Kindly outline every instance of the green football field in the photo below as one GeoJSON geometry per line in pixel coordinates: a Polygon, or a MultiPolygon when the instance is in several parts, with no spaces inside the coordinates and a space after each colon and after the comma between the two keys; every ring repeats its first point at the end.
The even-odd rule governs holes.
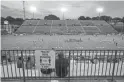
{"type": "Polygon", "coordinates": [[[47,49],[53,49],[51,48],[60,49],[75,49],[73,50],[78,49],[116,49],[123,50],[124,48],[124,35],[96,35],[98,36],[92,35],[51,35],[53,36],[47,35],[26,35],[18,36],[8,35],[4,35],[6,36],[1,36],[1,48],[7,50],[5,49],[10,50],[22,50],[20,49],[26,50],[30,50],[47,49]]]}

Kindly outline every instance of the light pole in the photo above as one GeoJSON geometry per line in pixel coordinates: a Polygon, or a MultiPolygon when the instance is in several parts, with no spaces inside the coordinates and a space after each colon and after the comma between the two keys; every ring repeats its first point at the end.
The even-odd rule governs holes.
{"type": "Polygon", "coordinates": [[[67,10],[67,8],[63,8],[65,7],[61,8],[61,11],[63,15],[63,21],[64,19],[64,14],[67,10]]]}
{"type": "Polygon", "coordinates": [[[64,19],[64,11],[63,13],[63,21],[64,19]]]}
{"type": "Polygon", "coordinates": [[[33,20],[34,18],[34,11],[33,13],[33,20]]]}
{"type": "Polygon", "coordinates": [[[99,21],[100,19],[101,13],[103,12],[103,8],[100,7],[95,10],[99,13],[99,21]]]}
{"type": "Polygon", "coordinates": [[[31,5],[30,10],[33,14],[33,20],[34,18],[34,14],[36,11],[36,7],[34,6],[32,6],[31,5]]]}

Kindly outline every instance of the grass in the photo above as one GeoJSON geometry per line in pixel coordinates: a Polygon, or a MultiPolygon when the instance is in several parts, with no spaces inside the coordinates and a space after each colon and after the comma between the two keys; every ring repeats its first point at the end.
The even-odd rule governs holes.
{"type": "Polygon", "coordinates": [[[4,49],[8,49],[12,50],[19,49],[26,49],[31,50],[29,49],[33,50],[32,49],[34,50],[39,49],[50,49],[54,48],[61,49],[117,49],[121,50],[119,49],[124,49],[124,36],[114,35],[100,35],[96,36],[90,35],[72,35],[74,36],[70,35],[56,35],[52,36],[48,35],[27,35],[19,36],[5,35],[7,36],[2,36],[1,39],[1,48],[4,49]],[[69,42],[66,41],[70,39],[81,40],[80,42],[77,41],[69,42]],[[115,43],[118,43],[116,47],[115,43]],[[123,40],[122,38],[123,36],[123,40]],[[114,42],[113,40],[114,38],[114,42]]]}

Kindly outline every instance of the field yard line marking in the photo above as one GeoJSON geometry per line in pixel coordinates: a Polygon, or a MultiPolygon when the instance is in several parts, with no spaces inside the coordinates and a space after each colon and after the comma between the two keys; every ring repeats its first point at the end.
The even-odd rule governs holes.
{"type": "Polygon", "coordinates": [[[80,21],[79,20],[80,25],[82,28],[82,29],[86,35],[86,32],[83,27],[80,21]]]}
{"type": "Polygon", "coordinates": [[[36,25],[32,33],[34,33],[38,24],[39,24],[40,20],[39,20],[36,25]]]}
{"type": "Polygon", "coordinates": [[[65,19],[65,24],[67,29],[67,33],[68,33],[68,29],[67,22],[65,19]]]}
{"type": "Polygon", "coordinates": [[[101,32],[100,28],[96,26],[97,29],[101,32]]]}
{"type": "Polygon", "coordinates": [[[52,26],[53,24],[53,19],[52,21],[50,31],[50,35],[51,33],[52,26]]]}

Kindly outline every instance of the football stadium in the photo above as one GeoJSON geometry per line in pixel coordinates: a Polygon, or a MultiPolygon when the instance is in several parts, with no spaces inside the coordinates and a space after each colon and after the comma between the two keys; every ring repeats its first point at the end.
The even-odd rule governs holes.
{"type": "MultiPolygon", "coordinates": [[[[79,80],[91,80],[87,82],[89,82],[93,79],[98,80],[108,80],[105,82],[109,82],[109,80],[112,82],[117,82],[114,80],[123,80],[124,78],[124,34],[120,33],[116,30],[114,28],[112,25],[104,20],[56,20],[34,19],[26,19],[15,32],[16,33],[5,35],[1,35],[1,77],[3,81],[6,80],[22,80],[26,82],[26,80],[49,80],[52,82],[52,80],[67,80],[68,82],[73,81],[79,82],[79,80]],[[52,66],[48,66],[43,63],[38,66],[38,65],[37,61],[41,62],[42,60],[40,59],[43,54],[43,52],[49,56],[51,62],[53,59],[55,64],[57,63],[55,62],[59,57],[59,53],[62,53],[64,58],[68,60],[69,66],[68,64],[67,72],[65,76],[61,77],[58,76],[57,73],[56,65],[52,66]],[[55,58],[52,59],[52,54],[48,55],[52,51],[54,51],[55,58]],[[39,52],[40,53],[36,54],[38,50],[39,52]],[[41,67],[46,65],[46,67],[41,67]]],[[[44,57],[44,61],[49,62],[45,59],[44,57]]]]}
{"type": "MultiPolygon", "coordinates": [[[[94,21],[88,20],[84,21],[70,20],[67,21],[63,20],[25,20],[24,22],[16,32],[16,36],[12,35],[8,35],[2,36],[2,49],[6,51],[2,51],[4,56],[6,52],[7,53],[9,54],[10,60],[14,62],[7,65],[3,65],[2,70],[2,77],[6,77],[4,78],[11,77],[9,78],[18,77],[23,77],[23,71],[21,68],[17,68],[15,57],[17,58],[17,57],[21,56],[21,50],[25,50],[23,52],[24,57],[32,56],[34,59],[34,50],[49,50],[54,49],[58,52],[62,50],[65,54],[65,57],[72,57],[70,60],[70,77],[99,76],[112,76],[113,65],[114,66],[115,64],[115,68],[114,75],[119,76],[123,76],[124,72],[124,65],[123,61],[124,57],[124,50],[123,52],[124,46],[124,36],[122,35],[117,34],[117,33],[109,24],[104,21],[94,21]],[[105,58],[110,57],[111,58],[115,57],[115,51],[113,50],[118,50],[117,53],[118,56],[117,63],[114,64],[111,59],[110,61],[105,58]],[[94,56],[101,57],[100,61],[98,57],[97,61],[94,56]],[[91,59],[93,59],[96,63],[92,63],[91,59]],[[86,57],[83,60],[82,57],[86,57]],[[70,56],[69,54],[70,51],[70,56]]],[[[55,72],[50,73],[52,74],[47,75],[40,73],[39,73],[38,69],[33,68],[35,69],[25,69],[25,76],[28,77],[56,77],[55,72]]],[[[8,61],[3,61],[5,62],[9,61],[7,60],[8,61]]]]}

